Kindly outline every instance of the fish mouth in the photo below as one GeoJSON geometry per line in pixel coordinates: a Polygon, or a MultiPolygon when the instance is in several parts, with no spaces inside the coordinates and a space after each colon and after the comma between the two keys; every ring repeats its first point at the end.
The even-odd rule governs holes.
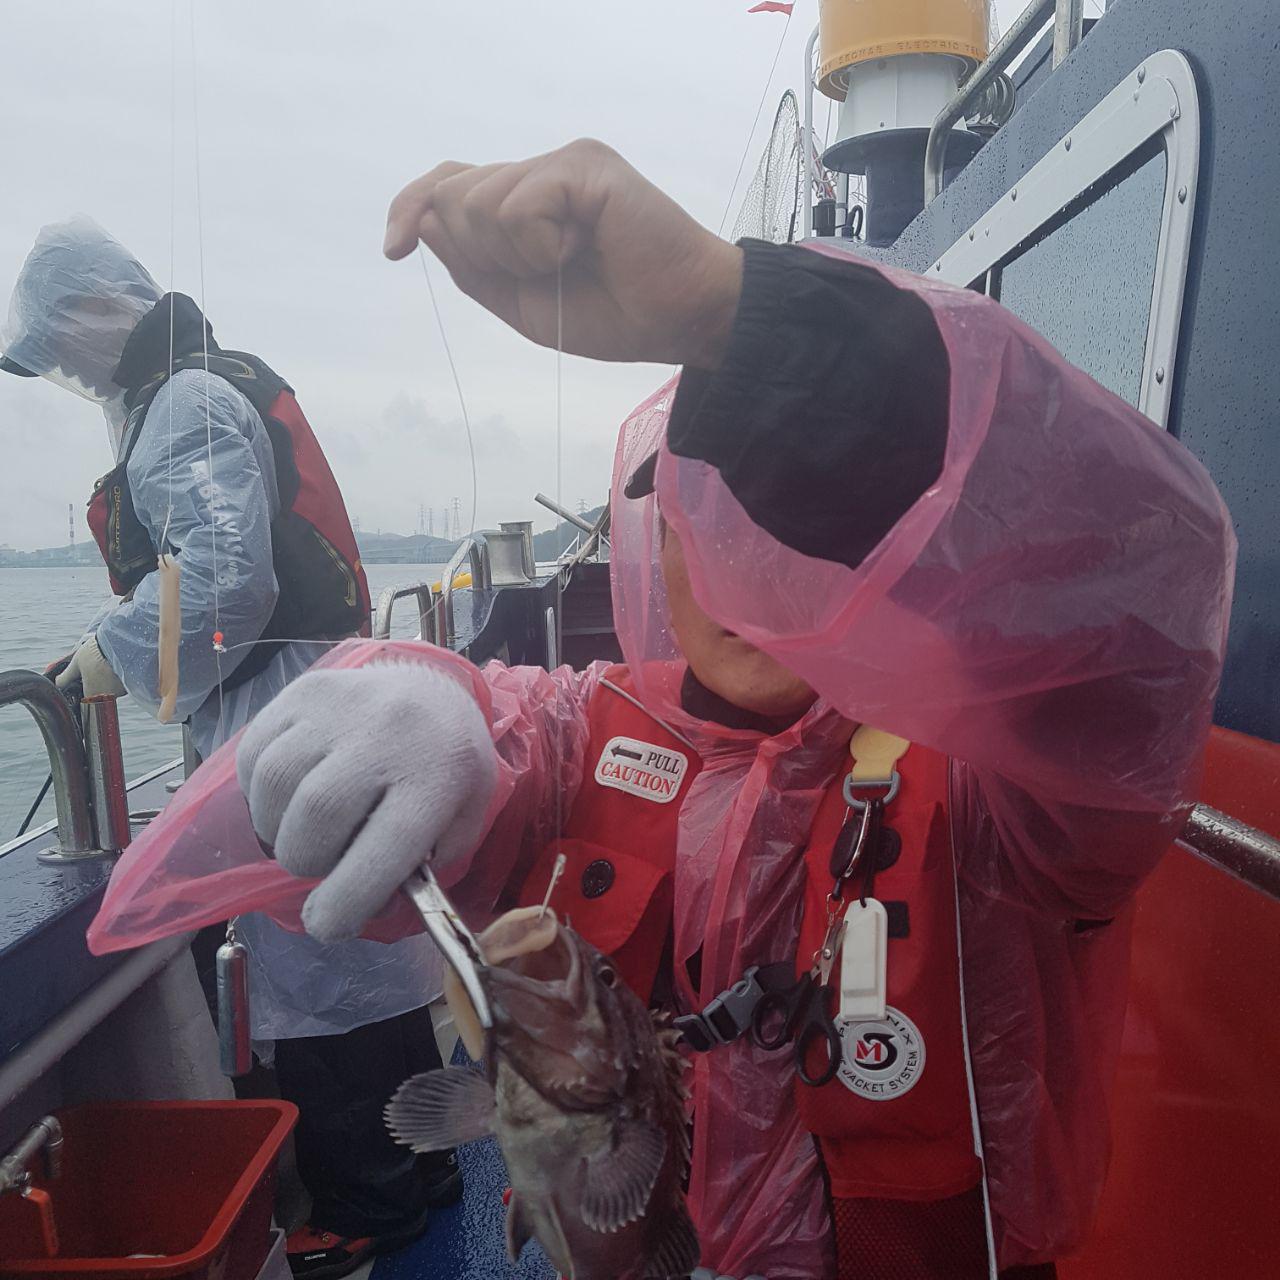
{"type": "Polygon", "coordinates": [[[590,970],[572,933],[560,927],[550,912],[544,920],[540,908],[509,914],[481,935],[480,942],[487,962],[481,973],[493,1012],[492,1048],[542,1097],[563,1111],[592,1111],[615,1101],[621,1087],[614,1058],[589,986],[590,970]]]}
{"type": "Polygon", "coordinates": [[[498,946],[482,943],[487,963],[483,973],[497,1000],[510,1006],[535,1001],[541,1004],[567,1005],[580,1012],[584,1003],[584,971],[579,952],[563,929],[551,917],[546,925],[536,920],[527,928],[504,938],[498,946]]]}

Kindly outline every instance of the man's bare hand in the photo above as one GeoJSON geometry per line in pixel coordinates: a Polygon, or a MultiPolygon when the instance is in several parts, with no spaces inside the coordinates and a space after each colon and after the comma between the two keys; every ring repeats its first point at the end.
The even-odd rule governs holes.
{"type": "Polygon", "coordinates": [[[443,262],[457,286],[515,329],[543,346],[557,346],[557,267],[562,269],[564,351],[603,360],[660,362],[714,369],[721,362],[741,290],[741,251],[706,230],[605,144],[583,139],[532,160],[476,167],[448,162],[409,184],[391,203],[384,252],[394,260],[410,254],[419,239],[443,262]]]}

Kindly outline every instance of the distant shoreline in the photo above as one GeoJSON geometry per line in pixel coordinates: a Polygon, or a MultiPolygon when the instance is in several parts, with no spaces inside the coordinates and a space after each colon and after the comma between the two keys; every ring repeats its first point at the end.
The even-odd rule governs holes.
{"type": "MultiPolygon", "coordinates": [[[[60,568],[98,570],[105,574],[107,568],[99,561],[70,562],[64,561],[40,561],[26,560],[10,562],[0,558],[0,569],[34,569],[38,570],[60,568]]],[[[414,557],[376,556],[361,555],[361,563],[366,565],[383,564],[446,564],[449,558],[422,560],[414,557]]]]}

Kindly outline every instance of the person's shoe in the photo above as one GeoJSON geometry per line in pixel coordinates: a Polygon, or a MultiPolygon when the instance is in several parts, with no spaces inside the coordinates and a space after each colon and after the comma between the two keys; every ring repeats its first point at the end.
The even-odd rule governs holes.
{"type": "Polygon", "coordinates": [[[427,1203],[419,1217],[406,1227],[396,1231],[361,1237],[345,1236],[306,1224],[288,1235],[286,1248],[289,1265],[295,1280],[341,1280],[377,1255],[402,1249],[423,1235],[429,1226],[433,1211],[455,1204],[461,1199],[463,1192],[462,1174],[455,1153],[449,1152],[445,1158],[436,1157],[431,1168],[423,1171],[427,1192],[427,1203]]]}
{"type": "Polygon", "coordinates": [[[289,1234],[286,1245],[287,1259],[293,1276],[299,1280],[337,1280],[350,1274],[372,1258],[378,1250],[376,1237],[349,1237],[318,1229],[306,1224],[289,1234]]]}

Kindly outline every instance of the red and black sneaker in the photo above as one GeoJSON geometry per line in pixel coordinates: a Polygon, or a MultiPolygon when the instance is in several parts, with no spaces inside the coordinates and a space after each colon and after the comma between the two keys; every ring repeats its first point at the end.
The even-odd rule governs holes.
{"type": "Polygon", "coordinates": [[[455,1152],[432,1158],[433,1167],[426,1174],[426,1206],[420,1216],[406,1227],[394,1232],[359,1237],[347,1236],[306,1224],[289,1234],[286,1246],[288,1262],[295,1280],[341,1280],[378,1255],[402,1249],[423,1235],[429,1226],[433,1211],[456,1203],[462,1198],[463,1182],[455,1152]]]}
{"type": "Polygon", "coordinates": [[[318,1229],[307,1224],[288,1234],[286,1246],[288,1263],[294,1277],[309,1280],[337,1280],[350,1274],[372,1258],[378,1250],[375,1237],[349,1237],[318,1229]]]}

